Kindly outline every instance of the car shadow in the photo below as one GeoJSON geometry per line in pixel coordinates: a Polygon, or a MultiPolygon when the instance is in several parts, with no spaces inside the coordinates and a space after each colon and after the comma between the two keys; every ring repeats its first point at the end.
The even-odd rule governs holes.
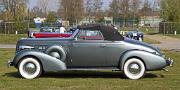
{"type": "MultiPolygon", "coordinates": [[[[41,74],[43,75],[39,78],[114,78],[127,79],[123,73],[118,71],[113,71],[115,72],[107,71],[109,72],[105,71],[62,71],[58,72],[52,72],[41,74]]],[[[159,74],[145,73],[147,74],[143,77],[146,78],[164,78],[164,75],[159,74]]],[[[2,76],[9,77],[20,78],[22,77],[18,74],[20,73],[14,72],[10,72],[12,73],[6,73],[2,76]]]]}

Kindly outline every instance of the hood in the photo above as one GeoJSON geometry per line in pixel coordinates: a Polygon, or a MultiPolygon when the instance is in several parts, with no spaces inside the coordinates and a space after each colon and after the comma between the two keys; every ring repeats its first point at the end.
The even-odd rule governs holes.
{"type": "Polygon", "coordinates": [[[126,37],[124,40],[124,42],[138,46],[139,48],[143,48],[143,47],[151,49],[155,51],[161,55],[163,54],[161,53],[159,48],[144,42],[139,42],[141,41],[131,39],[126,37]]]}

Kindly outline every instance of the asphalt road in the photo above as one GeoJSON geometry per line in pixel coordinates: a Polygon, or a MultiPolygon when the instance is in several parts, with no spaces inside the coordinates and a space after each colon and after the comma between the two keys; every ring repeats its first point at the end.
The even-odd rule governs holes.
{"type": "Polygon", "coordinates": [[[16,48],[16,45],[8,44],[0,44],[0,48],[16,48]]]}

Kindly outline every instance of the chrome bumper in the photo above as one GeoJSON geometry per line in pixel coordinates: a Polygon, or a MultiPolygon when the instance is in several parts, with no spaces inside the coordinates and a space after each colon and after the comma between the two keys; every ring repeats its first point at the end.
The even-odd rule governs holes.
{"type": "Polygon", "coordinates": [[[13,66],[14,65],[12,61],[10,59],[7,63],[7,67],[13,66]]]}
{"type": "Polygon", "coordinates": [[[166,65],[172,67],[173,67],[173,63],[174,63],[173,59],[170,58],[166,60],[166,65]]]}

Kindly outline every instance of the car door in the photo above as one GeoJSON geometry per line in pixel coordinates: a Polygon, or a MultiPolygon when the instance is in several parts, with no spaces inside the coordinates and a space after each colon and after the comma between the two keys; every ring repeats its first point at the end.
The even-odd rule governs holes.
{"type": "Polygon", "coordinates": [[[80,30],[79,35],[78,33],[77,39],[73,41],[71,51],[71,56],[72,54],[71,60],[71,64],[70,62],[69,66],[74,67],[80,67],[78,68],[84,67],[88,68],[95,67],[102,67],[106,65],[106,59],[104,50],[105,46],[104,42],[103,37],[100,31],[96,30],[80,30]]]}
{"type": "Polygon", "coordinates": [[[119,63],[120,57],[126,50],[128,47],[126,47],[123,41],[105,41],[106,47],[107,48],[105,48],[107,52],[106,52],[107,66],[112,67],[117,67],[119,63]]]}

